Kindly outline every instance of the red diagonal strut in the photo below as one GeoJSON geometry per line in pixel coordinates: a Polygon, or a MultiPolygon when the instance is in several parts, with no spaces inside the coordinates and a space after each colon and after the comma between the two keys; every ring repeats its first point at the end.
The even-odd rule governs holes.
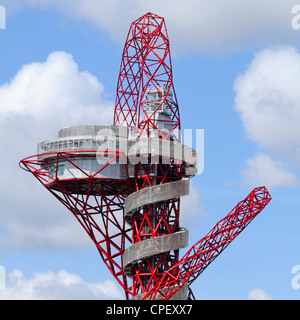
{"type": "Polygon", "coordinates": [[[186,283],[190,286],[191,284],[205,269],[247,226],[264,208],[270,201],[271,197],[266,187],[259,187],[254,189],[245,199],[241,201],[232,209],[230,213],[217,223],[205,236],[189,249],[189,251],[171,268],[163,276],[157,286],[146,294],[142,299],[154,299],[159,293],[159,298],[168,300],[172,296],[186,283]]]}

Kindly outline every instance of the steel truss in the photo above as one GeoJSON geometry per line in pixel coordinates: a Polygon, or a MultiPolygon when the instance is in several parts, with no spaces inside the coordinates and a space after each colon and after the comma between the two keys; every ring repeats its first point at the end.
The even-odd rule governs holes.
{"type": "MultiPolygon", "coordinates": [[[[189,180],[195,172],[194,164],[170,156],[168,162],[162,150],[155,154],[157,161],[153,162],[151,151],[143,153],[143,161],[130,166],[128,153],[117,150],[82,150],[78,147],[71,151],[65,150],[45,153],[23,159],[20,163],[21,167],[30,172],[65,206],[69,209],[90,237],[96,246],[104,263],[124,290],[126,299],[194,299],[190,285],[205,269],[240,233],[268,203],[271,198],[265,187],[256,188],[242,201],[237,204],[229,214],[215,225],[206,236],[193,245],[181,259],[178,250],[187,246],[188,231],[180,226],[180,197],[189,194],[189,180]],[[85,160],[96,161],[98,153],[108,158],[106,163],[98,166],[99,171],[88,173],[83,164],[85,160]],[[116,166],[120,158],[123,158],[122,178],[108,177],[102,174],[107,167],[116,166]],[[67,163],[69,170],[79,173],[67,178],[59,174],[60,163],[67,163]]],[[[179,109],[174,87],[168,35],[164,19],[152,13],[147,13],[132,23],[125,44],[120,69],[116,93],[114,120],[114,126],[127,126],[129,131],[128,140],[138,141],[142,138],[156,137],[162,141],[170,141],[181,145],[179,109]]]]}

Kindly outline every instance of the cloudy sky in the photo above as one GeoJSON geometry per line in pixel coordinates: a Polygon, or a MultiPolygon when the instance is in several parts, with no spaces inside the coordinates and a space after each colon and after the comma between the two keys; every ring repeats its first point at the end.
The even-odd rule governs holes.
{"type": "Polygon", "coordinates": [[[182,127],[188,129],[205,129],[205,145],[204,172],[193,179],[191,194],[183,199],[181,224],[190,229],[190,246],[197,241],[255,187],[265,185],[270,191],[273,199],[268,206],[230,246],[207,269],[192,286],[197,299],[300,299],[300,290],[293,286],[300,261],[299,227],[300,221],[300,36],[297,1],[287,0],[246,1],[242,0],[151,0],[75,0],[0,0],[6,12],[5,22],[6,29],[0,29],[0,141],[1,145],[0,222],[0,293],[0,299],[123,299],[123,293],[102,263],[96,249],[67,210],[30,175],[19,168],[19,160],[36,153],[36,144],[43,140],[56,138],[57,131],[65,126],[77,124],[112,124],[115,92],[123,45],[131,22],[149,11],[165,17],[171,44],[174,83],[180,107],[182,127]]]}

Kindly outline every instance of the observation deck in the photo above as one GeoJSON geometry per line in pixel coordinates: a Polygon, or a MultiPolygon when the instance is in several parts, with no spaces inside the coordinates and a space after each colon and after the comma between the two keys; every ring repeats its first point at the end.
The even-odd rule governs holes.
{"type": "MultiPolygon", "coordinates": [[[[197,171],[197,155],[195,150],[178,142],[174,139],[161,139],[152,131],[149,137],[137,137],[136,130],[122,126],[86,126],[72,126],[61,129],[58,133],[58,139],[49,141],[43,141],[38,144],[38,159],[41,167],[48,177],[48,188],[59,191],[61,187],[73,194],[97,194],[102,193],[107,196],[112,195],[123,188],[123,192],[128,193],[124,205],[124,219],[130,227],[134,214],[139,211],[145,206],[151,206],[157,203],[161,203],[190,194],[190,179],[197,171]],[[128,180],[134,181],[142,173],[137,170],[138,164],[142,163],[147,166],[156,163],[169,165],[170,161],[180,164],[184,164],[181,179],[143,188],[132,193],[127,187],[128,180]]],[[[153,238],[146,239],[131,245],[123,251],[122,262],[124,275],[131,277],[132,267],[144,259],[188,247],[188,229],[181,228],[175,232],[162,234],[153,238]]],[[[187,286],[184,285],[173,298],[187,299],[187,286]]],[[[149,179],[157,177],[157,166],[153,165],[153,170],[148,172],[149,179]]],[[[159,114],[167,115],[166,106],[161,105],[159,114]]],[[[149,102],[148,109],[157,107],[157,102],[149,102]]],[[[149,95],[156,95],[159,100],[158,92],[154,89],[152,92],[148,91],[149,95]]],[[[141,299],[144,294],[139,294],[133,299],[141,299]]]]}

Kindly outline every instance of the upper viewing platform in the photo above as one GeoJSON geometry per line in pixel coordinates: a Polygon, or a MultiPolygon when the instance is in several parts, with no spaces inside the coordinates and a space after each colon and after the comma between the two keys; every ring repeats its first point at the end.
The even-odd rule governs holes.
{"type": "Polygon", "coordinates": [[[107,149],[115,147],[115,144],[121,139],[127,139],[128,134],[127,131],[127,127],[123,127],[111,125],[107,126],[93,125],[81,125],[77,126],[72,126],[66,127],[58,131],[58,139],[50,141],[43,141],[38,144],[37,149],[38,154],[40,154],[58,151],[97,150],[102,147],[107,149]]]}

